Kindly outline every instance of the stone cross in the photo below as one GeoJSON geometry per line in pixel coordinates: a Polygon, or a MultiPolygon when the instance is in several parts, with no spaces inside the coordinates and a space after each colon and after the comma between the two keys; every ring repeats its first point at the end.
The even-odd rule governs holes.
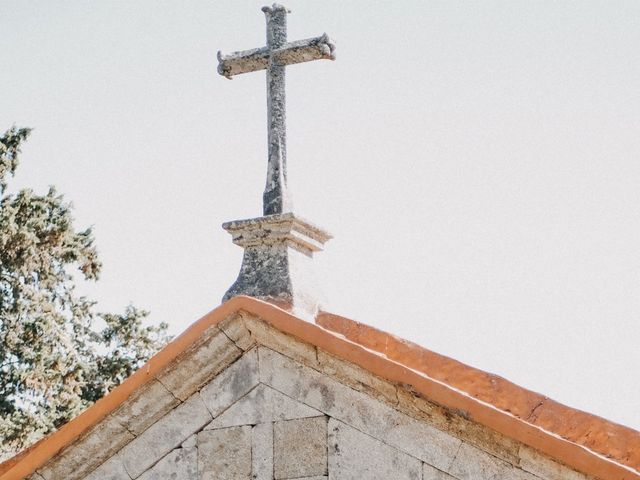
{"type": "Polygon", "coordinates": [[[236,52],[226,55],[218,51],[218,73],[230,79],[235,75],[261,70],[267,70],[268,156],[267,182],[263,196],[263,215],[269,215],[286,213],[292,211],[291,199],[287,190],[287,169],[285,93],[285,67],[288,65],[322,59],[335,60],[335,46],[326,34],[319,37],[291,42],[287,42],[287,8],[274,3],[271,7],[266,6],[261,9],[266,14],[267,30],[265,47],[236,52]]]}
{"type": "Polygon", "coordinates": [[[266,188],[263,197],[263,217],[228,222],[222,225],[232,236],[233,242],[244,249],[242,265],[237,279],[224,295],[223,302],[237,295],[245,295],[267,301],[290,311],[299,317],[312,321],[316,315],[326,304],[316,281],[312,266],[313,254],[322,250],[324,244],[332,237],[329,233],[293,214],[291,201],[287,191],[285,101],[285,66],[320,59],[334,59],[335,47],[326,34],[316,38],[287,42],[286,21],[288,10],[283,6],[276,4],[263,8],[267,22],[267,41],[265,47],[223,55],[218,51],[218,72],[228,78],[244,73],[266,69],[267,85],[268,134],[268,164],[266,188]]]}

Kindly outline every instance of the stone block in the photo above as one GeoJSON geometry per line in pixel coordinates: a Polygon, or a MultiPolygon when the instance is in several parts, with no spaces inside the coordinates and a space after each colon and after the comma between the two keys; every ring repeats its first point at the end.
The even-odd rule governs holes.
{"type": "Polygon", "coordinates": [[[197,447],[191,447],[189,448],[180,448],[173,450],[152,467],[140,476],[138,480],[198,480],[197,461],[197,447]]]}
{"type": "Polygon", "coordinates": [[[121,456],[116,454],[83,479],[86,480],[129,480],[130,478],[124,467],[121,456]]]}
{"type": "Polygon", "coordinates": [[[255,425],[252,430],[252,478],[255,480],[273,480],[273,424],[270,422],[255,425]]]}
{"type": "Polygon", "coordinates": [[[398,387],[397,392],[398,403],[397,409],[438,429],[454,436],[510,463],[517,464],[519,443],[487,427],[465,418],[464,413],[452,411],[433,403],[412,391],[407,387],[398,387]]]}
{"type": "Polygon", "coordinates": [[[184,441],[181,445],[182,448],[186,448],[193,447],[197,446],[197,435],[193,434],[184,441]]]}
{"type": "Polygon", "coordinates": [[[356,390],[365,392],[375,397],[392,405],[396,405],[398,401],[396,391],[396,386],[391,383],[376,376],[364,369],[356,365],[344,361],[319,349],[318,350],[318,357],[319,369],[324,373],[339,380],[341,382],[356,390]]]}
{"type": "Polygon", "coordinates": [[[216,327],[210,327],[199,340],[195,343],[162,372],[157,376],[158,380],[176,397],[184,401],[202,386],[242,354],[242,350],[222,332],[216,327]]]}
{"type": "Polygon", "coordinates": [[[205,429],[211,429],[245,425],[254,425],[261,423],[299,418],[322,416],[322,413],[302,403],[298,402],[275,390],[263,384],[259,385],[212,421],[205,429]]]}
{"type": "Polygon", "coordinates": [[[422,463],[417,459],[408,455],[341,422],[330,418],[328,427],[329,457],[329,474],[331,478],[343,480],[386,480],[390,479],[399,480],[422,480],[422,463]]]}
{"type": "Polygon", "coordinates": [[[248,317],[246,321],[246,325],[258,343],[287,356],[302,363],[313,367],[317,367],[317,355],[315,346],[303,342],[272,327],[266,323],[254,317],[248,317]]]}
{"type": "Polygon", "coordinates": [[[252,460],[252,452],[251,435],[252,427],[246,426],[203,431],[198,434],[198,464],[199,480],[239,480],[251,478],[252,460]]]}
{"type": "Polygon", "coordinates": [[[214,418],[247,393],[258,384],[259,380],[257,349],[254,348],[245,354],[224,370],[201,390],[200,394],[205,404],[214,418]]]}
{"type": "Polygon", "coordinates": [[[518,464],[518,455],[519,443],[515,440],[507,437],[488,427],[466,419],[454,412],[450,412],[451,423],[450,432],[465,442],[470,444],[480,449],[509,463],[518,464]]]}
{"type": "Polygon", "coordinates": [[[422,480],[456,480],[454,477],[425,463],[423,466],[423,475],[422,480]]]}
{"type": "Polygon", "coordinates": [[[125,402],[114,413],[114,417],[125,426],[131,432],[136,435],[140,434],[181,402],[158,381],[153,379],[141,387],[125,402]]]}
{"type": "Polygon", "coordinates": [[[318,417],[283,421],[274,423],[274,475],[276,480],[327,475],[327,417],[318,417]]]}
{"type": "Polygon", "coordinates": [[[534,449],[523,445],[522,444],[519,450],[520,467],[526,471],[548,480],[587,480],[591,478],[581,473],[575,471],[553,460],[534,449]]]}
{"type": "Polygon", "coordinates": [[[539,478],[481,450],[466,443],[462,443],[458,453],[448,472],[456,478],[460,480],[490,480],[507,478],[514,480],[539,480],[539,478]]]}
{"type": "Polygon", "coordinates": [[[172,450],[177,447],[191,435],[199,430],[205,425],[210,422],[212,418],[200,397],[196,394],[158,421],[125,447],[122,451],[123,460],[126,470],[132,478],[136,478],[172,450]]]}
{"type": "Polygon", "coordinates": [[[260,346],[259,353],[261,382],[265,383],[291,397],[347,424],[437,468],[446,470],[453,460],[462,441],[396,410],[364,393],[356,391],[329,377],[269,349],[260,346]]]}
{"type": "Polygon", "coordinates": [[[244,315],[240,313],[234,313],[218,323],[218,328],[226,334],[238,347],[244,351],[249,350],[255,343],[250,331],[246,328],[244,315]]]}
{"type": "Polygon", "coordinates": [[[73,480],[82,478],[92,471],[112,456],[135,437],[125,429],[119,421],[113,416],[108,416],[95,426],[85,435],[68,447],[38,470],[39,474],[46,480],[56,480],[60,479],[73,480]]]}

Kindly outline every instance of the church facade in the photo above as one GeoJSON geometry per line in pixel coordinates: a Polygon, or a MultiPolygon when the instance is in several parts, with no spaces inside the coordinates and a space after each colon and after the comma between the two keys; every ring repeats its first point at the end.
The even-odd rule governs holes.
{"type": "Polygon", "coordinates": [[[55,433],[0,468],[0,479],[61,480],[152,480],[328,479],[469,480],[498,479],[537,480],[638,479],[638,432],[557,404],[505,381],[356,322],[322,313],[314,325],[266,302],[247,297],[235,297],[193,325],[118,388],[55,433]],[[552,427],[578,421],[591,431],[587,436],[552,427]]]}

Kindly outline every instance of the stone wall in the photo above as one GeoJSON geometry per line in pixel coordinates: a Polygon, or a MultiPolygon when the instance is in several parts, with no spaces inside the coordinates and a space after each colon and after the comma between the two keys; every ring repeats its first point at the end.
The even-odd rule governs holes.
{"type": "Polygon", "coordinates": [[[255,319],[238,318],[220,326],[225,338],[218,338],[215,333],[176,365],[168,381],[150,385],[139,397],[130,400],[112,417],[128,427],[120,435],[102,425],[102,452],[107,452],[106,461],[91,460],[91,450],[97,442],[85,439],[39,470],[33,479],[138,480],[234,480],[239,479],[276,480],[350,479],[439,480],[450,479],[583,480],[587,478],[524,446],[417,397],[404,387],[393,385],[365,371],[285,335],[255,319]],[[221,356],[214,349],[225,353],[225,367],[206,360],[207,355],[221,356]],[[109,443],[109,437],[125,438],[109,443]],[[203,374],[208,368],[216,374],[203,374]]]}

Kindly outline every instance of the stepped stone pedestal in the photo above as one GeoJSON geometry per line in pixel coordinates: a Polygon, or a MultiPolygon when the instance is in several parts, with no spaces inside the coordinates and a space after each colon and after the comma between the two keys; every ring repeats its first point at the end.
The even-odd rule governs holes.
{"type": "Polygon", "coordinates": [[[277,305],[290,311],[297,316],[313,321],[324,300],[319,288],[311,265],[313,253],[322,250],[325,242],[332,238],[330,234],[291,213],[284,213],[243,220],[231,221],[222,225],[231,234],[233,243],[244,248],[244,257],[238,278],[224,296],[223,302],[237,295],[245,295],[261,299],[277,305]]]}

